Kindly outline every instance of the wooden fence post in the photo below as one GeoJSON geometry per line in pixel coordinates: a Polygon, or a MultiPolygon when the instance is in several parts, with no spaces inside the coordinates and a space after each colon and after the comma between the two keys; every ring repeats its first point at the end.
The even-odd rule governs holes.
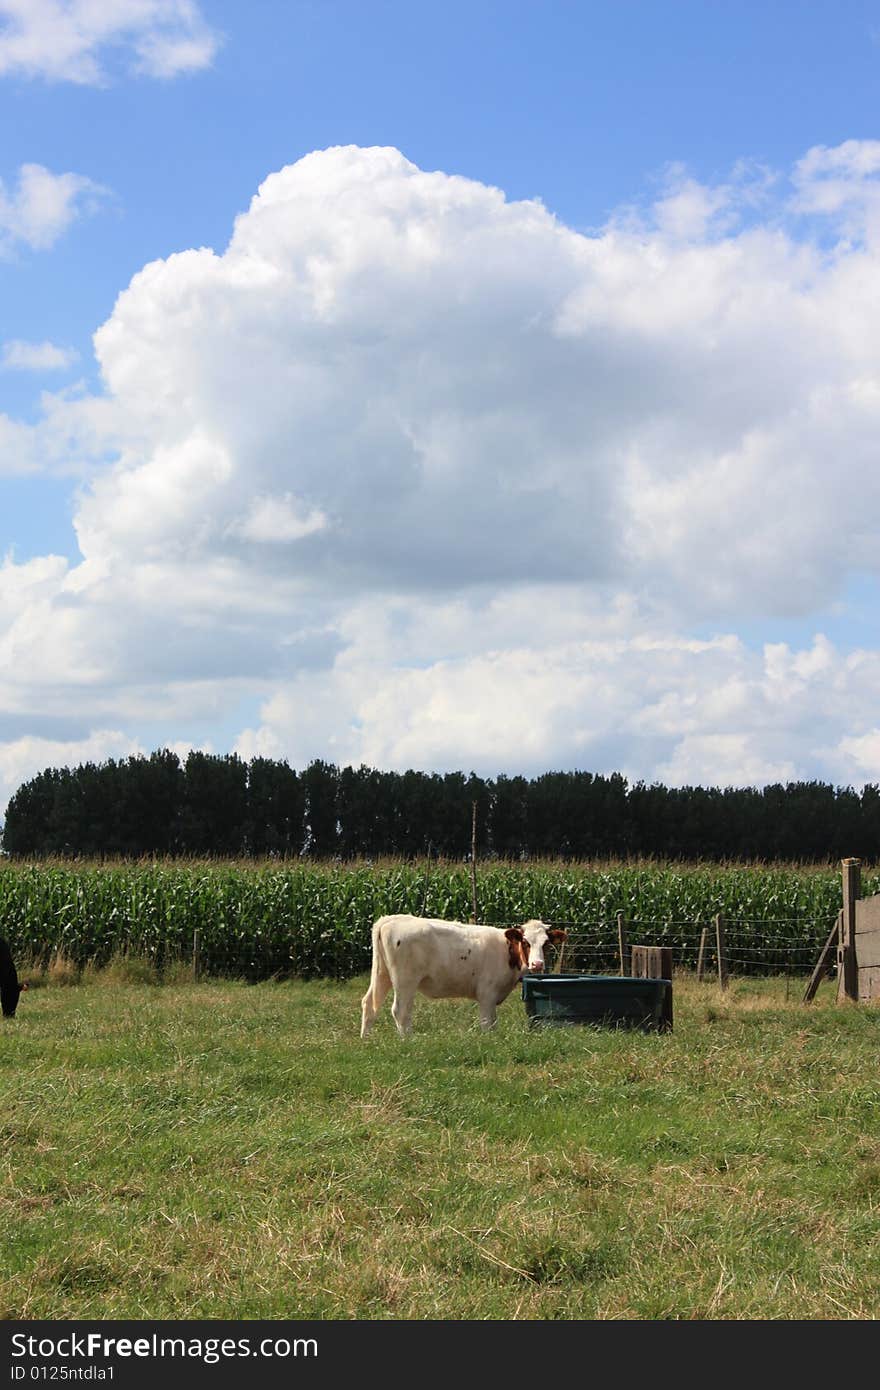
{"type": "Polygon", "coordinates": [[[803,995],[803,1002],[808,1003],[812,1001],[824,976],[830,971],[840,941],[843,913],[839,912],[827,939],[821,951],[815,967],[803,995]]]}
{"type": "Polygon", "coordinates": [[[194,981],[199,978],[200,970],[200,932],[197,927],[193,933],[192,964],[192,973],[194,981]]]}
{"type": "Polygon", "coordinates": [[[855,903],[861,896],[861,860],[857,858],[842,859],[842,885],[843,903],[840,938],[838,949],[838,1002],[847,999],[858,1000],[858,974],[855,943],[855,903]]]}
{"type": "Polygon", "coordinates": [[[717,964],[719,985],[722,991],[727,989],[728,982],[728,967],[726,949],[725,921],[722,914],[716,914],[715,920],[717,964]]]}
{"type": "Polygon", "coordinates": [[[671,947],[658,947],[642,945],[632,945],[630,967],[632,976],[636,978],[665,979],[672,980],[673,970],[673,955],[671,947]]]}
{"type": "Polygon", "coordinates": [[[567,937],[563,939],[563,940],[557,954],[554,966],[554,974],[563,974],[562,968],[567,941],[567,937]]]}
{"type": "Polygon", "coordinates": [[[634,944],[631,949],[630,971],[633,977],[643,979],[668,980],[670,985],[664,996],[662,1018],[659,1026],[661,1031],[672,1031],[673,1019],[672,981],[673,971],[673,952],[671,946],[655,947],[634,944]]]}
{"type": "Polygon", "coordinates": [[[624,914],[619,912],[617,916],[620,975],[625,976],[631,972],[627,925],[625,919],[624,914]]]}
{"type": "Polygon", "coordinates": [[[701,931],[698,953],[696,972],[697,980],[702,981],[704,977],[704,971],[705,951],[708,933],[708,929],[705,925],[701,931]]]}

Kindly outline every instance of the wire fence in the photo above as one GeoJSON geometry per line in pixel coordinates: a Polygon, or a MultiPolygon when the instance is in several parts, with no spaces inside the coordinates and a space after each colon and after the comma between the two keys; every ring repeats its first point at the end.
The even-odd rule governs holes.
{"type": "MultiPolygon", "coordinates": [[[[706,977],[719,974],[719,937],[715,919],[705,922],[680,919],[625,921],[625,962],[621,961],[621,922],[616,918],[592,922],[547,920],[547,926],[566,929],[566,942],[548,952],[548,969],[567,973],[618,974],[629,969],[629,953],[634,945],[671,947],[674,969],[701,971],[706,977]]],[[[194,934],[191,955],[194,974],[240,977],[250,980],[317,976],[345,978],[370,968],[371,942],[367,933],[362,940],[346,938],[317,940],[312,951],[305,951],[302,939],[289,943],[281,940],[240,942],[214,937],[208,940],[194,934]]],[[[720,941],[725,974],[735,976],[810,975],[829,935],[828,921],[798,918],[724,919],[720,941]]],[[[492,923],[501,927],[517,923],[492,923]]]]}
{"type": "MultiPolygon", "coordinates": [[[[699,971],[706,976],[810,976],[828,939],[831,924],[825,920],[796,918],[765,919],[724,918],[720,934],[716,918],[708,922],[679,919],[622,920],[618,917],[590,922],[543,919],[548,926],[566,929],[565,943],[546,952],[548,970],[601,975],[629,973],[632,946],[670,947],[674,969],[699,971]]],[[[240,935],[222,929],[182,931],[173,939],[124,936],[88,958],[99,969],[120,958],[145,961],[158,976],[224,977],[251,980],[324,977],[346,979],[370,969],[372,951],[370,929],[315,927],[240,935]]],[[[77,963],[63,939],[21,956],[45,967],[60,956],[77,963]]],[[[493,922],[494,926],[521,925],[509,922],[493,922]]]]}
{"type": "Polygon", "coordinates": [[[568,937],[556,953],[550,968],[576,973],[615,974],[628,967],[628,954],[634,945],[671,947],[674,968],[702,971],[706,975],[718,973],[722,962],[726,974],[739,976],[776,975],[805,976],[811,974],[830,932],[828,921],[793,918],[760,919],[724,918],[720,935],[714,918],[708,922],[675,919],[581,923],[552,922],[547,925],[565,927],[568,937]],[[621,946],[627,959],[621,960],[621,946]]]}

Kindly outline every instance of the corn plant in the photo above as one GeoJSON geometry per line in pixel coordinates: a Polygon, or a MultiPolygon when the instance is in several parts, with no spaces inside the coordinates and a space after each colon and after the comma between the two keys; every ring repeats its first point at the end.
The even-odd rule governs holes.
{"type": "MultiPolygon", "coordinates": [[[[43,963],[59,951],[76,964],[103,964],[119,952],[146,956],[158,967],[189,957],[198,931],[201,966],[206,972],[261,978],[276,975],[347,977],[369,968],[371,923],[381,914],[404,912],[468,921],[471,914],[471,878],[468,864],[438,861],[390,861],[329,865],[305,861],[257,863],[178,861],[132,863],[0,863],[0,929],[17,957],[43,963]]],[[[809,967],[840,906],[840,875],[837,866],[629,864],[575,864],[549,861],[521,864],[486,862],[478,870],[479,920],[500,925],[538,917],[581,935],[607,967],[614,961],[617,913],[650,934],[650,944],[673,944],[682,963],[692,964],[701,925],[724,913],[734,947],[758,969],[775,969],[784,957],[809,967]]],[[[880,872],[863,870],[863,893],[880,892],[880,872]]]]}

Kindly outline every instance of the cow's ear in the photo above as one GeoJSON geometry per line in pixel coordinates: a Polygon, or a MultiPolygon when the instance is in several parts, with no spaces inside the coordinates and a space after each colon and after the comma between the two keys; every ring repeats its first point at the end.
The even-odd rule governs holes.
{"type": "Polygon", "coordinates": [[[505,937],[510,941],[516,941],[523,942],[525,938],[521,927],[510,927],[505,930],[505,937]]]}
{"type": "Polygon", "coordinates": [[[550,939],[554,944],[558,944],[567,939],[567,931],[564,929],[551,928],[548,933],[550,939]]]}

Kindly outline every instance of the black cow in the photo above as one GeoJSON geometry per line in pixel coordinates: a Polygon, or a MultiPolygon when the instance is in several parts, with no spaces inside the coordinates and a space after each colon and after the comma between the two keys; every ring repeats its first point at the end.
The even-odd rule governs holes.
{"type": "Polygon", "coordinates": [[[8,943],[5,939],[0,938],[0,1004],[3,1016],[14,1017],[22,988],[19,983],[17,974],[8,943]]]}

